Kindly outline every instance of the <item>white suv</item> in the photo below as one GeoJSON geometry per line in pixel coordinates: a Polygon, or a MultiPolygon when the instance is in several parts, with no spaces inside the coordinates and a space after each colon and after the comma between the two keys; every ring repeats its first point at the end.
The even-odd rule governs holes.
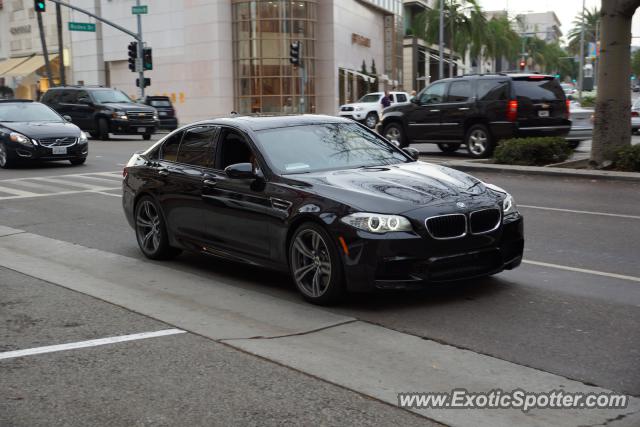
{"type": "MultiPolygon", "coordinates": [[[[362,122],[370,128],[374,129],[382,113],[383,108],[381,103],[384,93],[382,92],[368,93],[355,103],[347,104],[340,106],[339,112],[339,116],[353,119],[362,122]]],[[[405,92],[390,92],[389,97],[392,104],[405,103],[409,102],[409,95],[405,92]]]]}

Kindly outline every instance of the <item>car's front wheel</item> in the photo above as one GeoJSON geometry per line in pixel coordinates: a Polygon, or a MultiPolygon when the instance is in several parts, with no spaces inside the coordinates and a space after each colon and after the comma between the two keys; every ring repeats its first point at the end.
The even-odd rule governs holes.
{"type": "Polygon", "coordinates": [[[170,246],[166,225],[158,205],[151,197],[145,196],[139,200],[136,206],[135,213],[135,230],[138,243],[141,250],[146,257],[154,260],[167,259],[177,256],[181,251],[170,246]]]}
{"type": "Polygon", "coordinates": [[[151,134],[144,134],[143,136],[143,140],[150,140],[151,138],[151,134]]]}
{"type": "Polygon", "coordinates": [[[315,304],[326,305],[336,302],[343,294],[344,290],[342,281],[342,265],[337,248],[324,228],[314,223],[305,223],[298,228],[291,239],[289,246],[289,261],[291,274],[298,289],[306,300],[315,304]]]}
{"type": "Polygon", "coordinates": [[[97,128],[98,126],[98,138],[101,140],[108,140],[109,138],[109,128],[107,120],[104,118],[102,118],[98,120],[97,128]]]}
{"type": "Polygon", "coordinates": [[[388,140],[394,143],[398,146],[402,148],[406,147],[407,145],[404,133],[402,126],[398,123],[390,123],[384,127],[383,136],[388,140]]]}
{"type": "Polygon", "coordinates": [[[467,149],[470,155],[475,158],[483,158],[488,157],[492,154],[494,146],[491,136],[486,126],[481,124],[477,124],[470,127],[467,131],[465,138],[465,142],[467,146],[467,149]]]}
{"type": "Polygon", "coordinates": [[[377,113],[373,112],[369,112],[371,113],[368,113],[365,119],[365,125],[371,129],[374,129],[378,121],[378,117],[377,113]]]}
{"type": "Polygon", "coordinates": [[[460,148],[460,144],[441,143],[437,144],[437,145],[440,150],[445,153],[452,153],[456,151],[460,148]]]}
{"type": "Polygon", "coordinates": [[[10,156],[6,147],[3,143],[0,143],[0,168],[7,169],[12,167],[13,165],[13,160],[10,156]]]}

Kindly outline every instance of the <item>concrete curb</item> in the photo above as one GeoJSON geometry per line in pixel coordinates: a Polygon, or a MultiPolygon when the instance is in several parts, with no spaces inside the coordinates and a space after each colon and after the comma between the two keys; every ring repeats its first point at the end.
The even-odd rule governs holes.
{"type": "MultiPolygon", "coordinates": [[[[480,171],[523,174],[551,176],[580,178],[604,180],[612,180],[640,182],[640,173],[632,172],[607,171],[593,170],[569,169],[557,167],[516,166],[510,165],[503,165],[465,161],[446,161],[438,164],[459,170],[472,172],[476,171],[480,171]]],[[[429,161],[429,158],[422,157],[421,160],[429,161]]]]}

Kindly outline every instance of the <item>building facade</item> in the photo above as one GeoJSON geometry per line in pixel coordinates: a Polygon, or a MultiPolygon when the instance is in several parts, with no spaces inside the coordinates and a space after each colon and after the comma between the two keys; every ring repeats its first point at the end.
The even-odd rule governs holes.
{"type": "Polygon", "coordinates": [[[516,31],[532,35],[549,43],[554,42],[558,42],[562,36],[561,23],[555,13],[551,11],[547,12],[533,13],[527,13],[518,15],[516,21],[516,31]]]}
{"type": "MultiPolygon", "coordinates": [[[[147,0],[148,14],[142,16],[143,35],[146,45],[153,48],[153,70],[144,73],[151,79],[151,86],[146,89],[147,94],[171,96],[182,123],[210,117],[227,115],[231,112],[275,114],[304,112],[312,113],[335,114],[340,103],[355,100],[368,91],[403,87],[402,0],[147,0]],[[297,68],[290,63],[290,44],[300,41],[302,66],[297,68]]],[[[72,10],[70,19],[75,22],[92,22],[96,24],[96,32],[72,32],[71,37],[73,48],[72,69],[74,82],[78,84],[99,84],[118,88],[133,97],[139,96],[135,84],[137,75],[128,70],[127,49],[132,37],[72,10]]],[[[136,19],[131,10],[134,0],[70,0],[75,4],[131,30],[136,30],[136,19]]]]}

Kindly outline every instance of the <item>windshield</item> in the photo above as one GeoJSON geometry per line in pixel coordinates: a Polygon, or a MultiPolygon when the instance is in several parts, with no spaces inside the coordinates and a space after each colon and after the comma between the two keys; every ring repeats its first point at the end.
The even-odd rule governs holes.
{"type": "Polygon", "coordinates": [[[358,102],[365,103],[371,103],[378,102],[381,96],[381,94],[368,94],[360,98],[358,102]]]}
{"type": "Polygon", "coordinates": [[[0,104],[0,122],[64,122],[64,119],[50,108],[40,103],[24,103],[4,103],[0,104]]]}
{"type": "Polygon", "coordinates": [[[98,90],[91,93],[97,103],[132,103],[133,101],[126,95],[123,92],[115,90],[98,90]]]}
{"type": "Polygon", "coordinates": [[[257,131],[257,142],[262,152],[276,172],[282,174],[308,173],[325,170],[333,170],[388,165],[412,161],[398,149],[373,133],[366,130],[356,124],[330,124],[308,125],[257,131]]]}
{"type": "Polygon", "coordinates": [[[171,107],[171,105],[170,101],[166,100],[151,100],[150,103],[151,106],[156,107],[171,107]]]}

